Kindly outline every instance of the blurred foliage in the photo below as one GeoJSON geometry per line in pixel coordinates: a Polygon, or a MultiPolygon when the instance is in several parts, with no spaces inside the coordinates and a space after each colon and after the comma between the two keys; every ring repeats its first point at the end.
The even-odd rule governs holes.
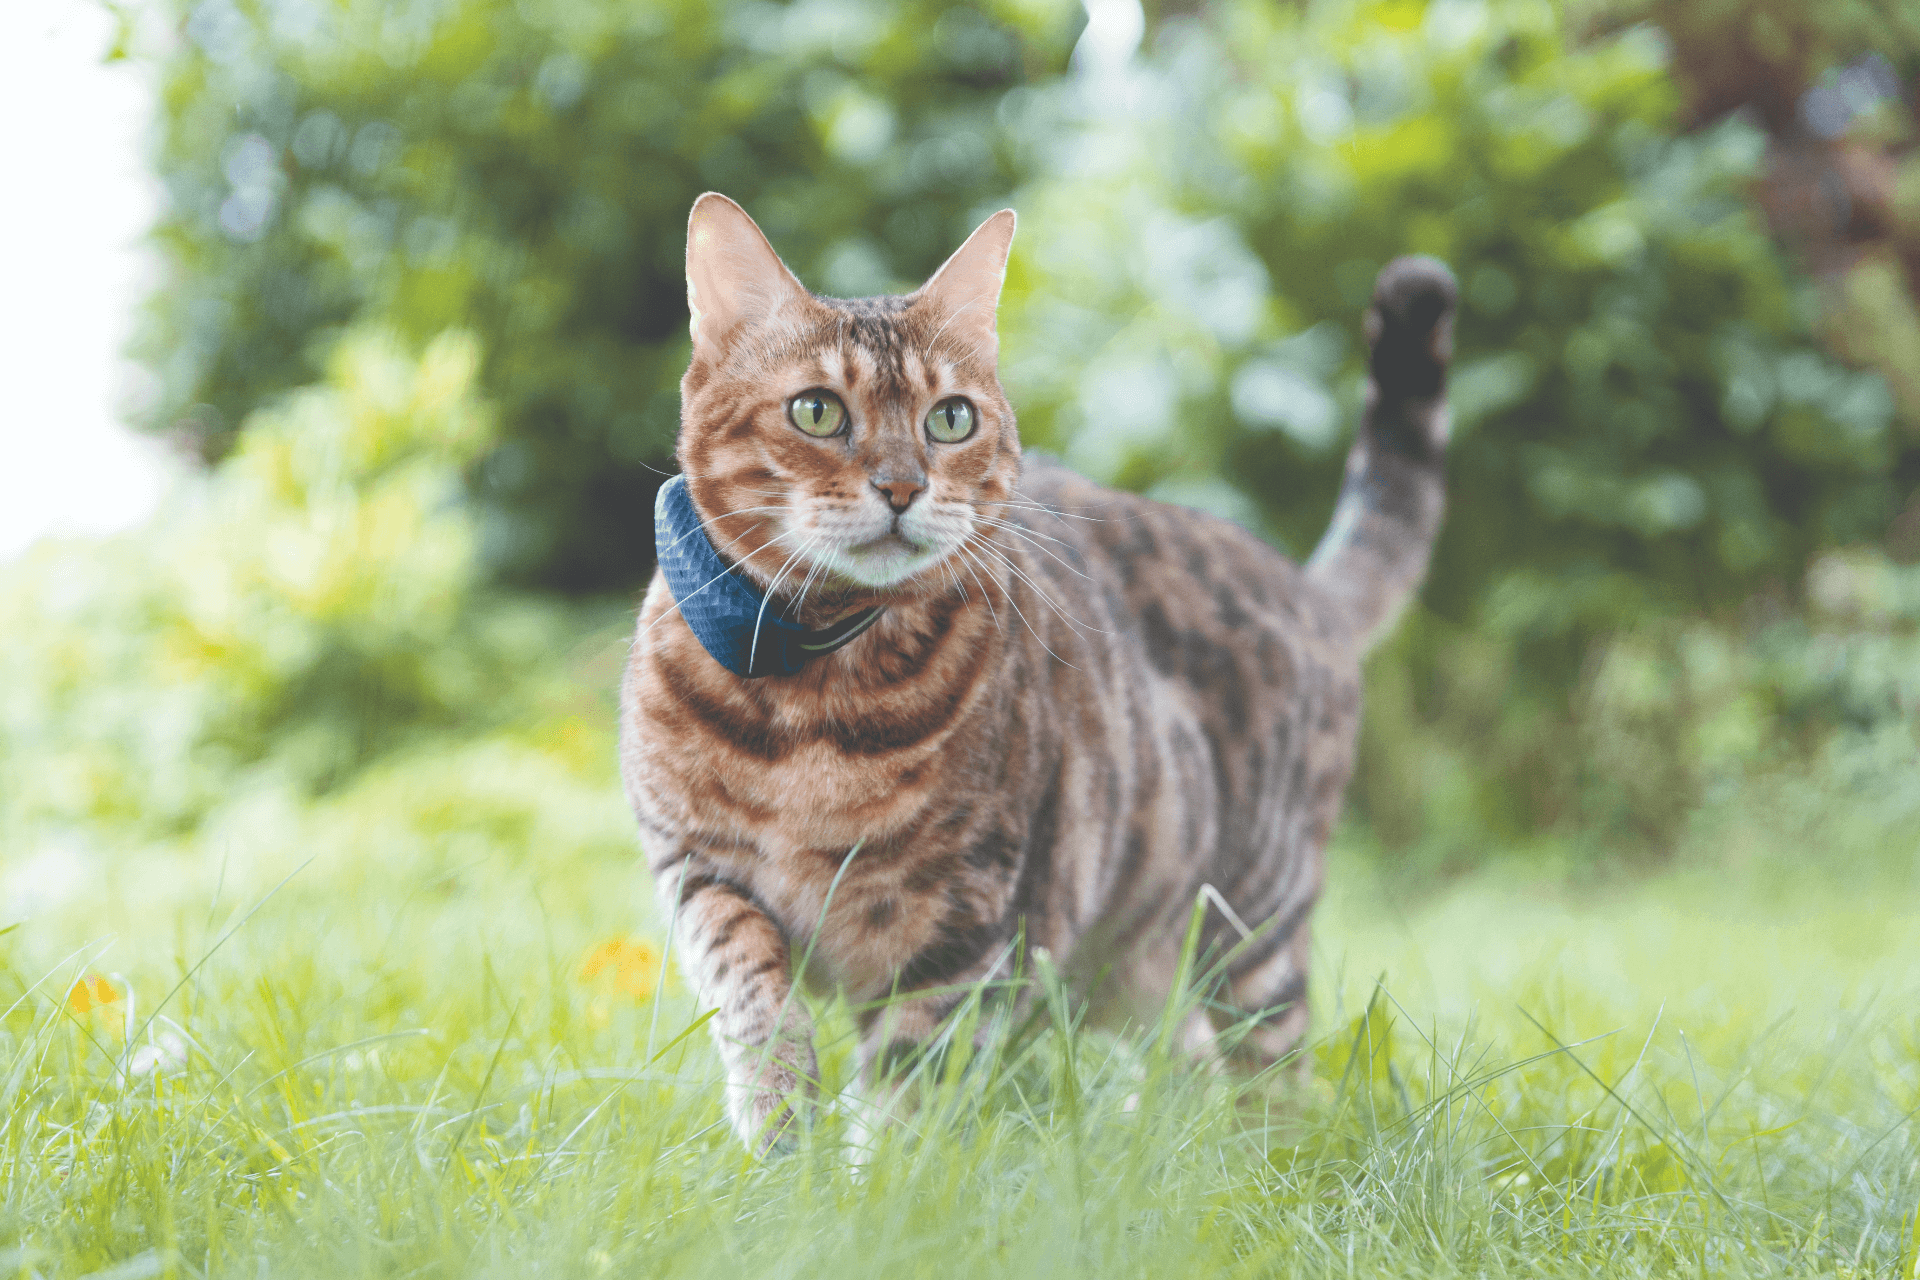
{"type": "Polygon", "coordinates": [[[1593,640],[1561,700],[1513,704],[1515,649],[1490,633],[1454,630],[1420,613],[1370,666],[1369,719],[1354,796],[1369,820],[1370,838],[1418,871],[1455,870],[1482,862],[1494,847],[1525,847],[1584,866],[1616,859],[1645,863],[1685,846],[1704,813],[1718,834],[1751,819],[1777,798],[1767,777],[1819,795],[1819,804],[1800,796],[1794,813],[1817,808],[1824,816],[1807,831],[1810,850],[1834,842],[1834,806],[1847,796],[1848,817],[1890,834],[1920,820],[1920,589],[1920,567],[1897,565],[1872,548],[1822,556],[1805,579],[1803,606],[1789,612],[1768,600],[1731,624],[1687,616],[1651,617],[1593,640]]]}
{"type": "Polygon", "coordinates": [[[1360,807],[1394,836],[1443,831],[1463,848],[1572,822],[1665,847],[1699,794],[1690,728],[1674,725],[1671,750],[1616,762],[1642,779],[1623,791],[1595,755],[1593,675],[1618,636],[1702,615],[1737,628],[1739,607],[1763,593],[1791,600],[1807,562],[1822,549],[1877,540],[1920,475],[1920,443],[1900,430],[1884,380],[1836,363],[1813,340],[1814,301],[1742,194],[1762,155],[1763,137],[1738,119],[1685,136],[1662,40],[1644,28],[1576,45],[1553,5],[1452,0],[1432,3],[1219,4],[1204,21],[1168,24],[1149,58],[1071,95],[1031,99],[1029,136],[1052,140],[1031,166],[1050,175],[1022,191],[1025,243],[1016,257],[1004,358],[1025,435],[1099,478],[1240,518],[1303,554],[1325,526],[1360,392],[1359,315],[1376,269],[1395,253],[1422,250],[1450,261],[1461,280],[1448,519],[1420,614],[1376,667],[1360,807]],[[1468,796],[1430,784],[1441,774],[1459,778],[1468,796]]]}
{"type": "Polygon", "coordinates": [[[1302,15],[1254,3],[1223,10],[1215,23],[1167,29],[1160,52],[1136,73],[1089,91],[1056,151],[1053,176],[1022,192],[1030,211],[1005,343],[1024,433],[1104,480],[1219,497],[1226,510],[1258,508],[1287,546],[1308,550],[1330,511],[1358,390],[1357,318],[1378,266],[1399,251],[1433,252],[1462,278],[1450,518],[1426,601],[1444,618],[1467,623],[1497,605],[1501,630],[1548,642],[1667,610],[1729,604],[1798,571],[1815,549],[1875,537],[1920,472],[1920,456],[1894,430],[1886,385],[1820,355],[1796,284],[1738,192],[1757,157],[1757,136],[1735,122],[1698,137],[1676,137],[1660,44],[1642,32],[1571,51],[1549,5],[1463,3],[1326,5],[1302,15]]]}
{"type": "MultiPolygon", "coordinates": [[[[1819,284],[1823,338],[1843,358],[1874,368],[1888,379],[1909,429],[1920,431],[1920,156],[1915,84],[1920,80],[1920,7],[1900,0],[1832,0],[1815,5],[1786,0],[1578,0],[1573,8],[1592,29],[1616,28],[1633,21],[1653,21],[1672,44],[1671,73],[1685,103],[1683,118],[1692,125],[1707,125],[1734,111],[1764,130],[1767,152],[1752,192],[1775,235],[1819,284]]],[[[1896,538],[1907,558],[1920,558],[1920,493],[1896,538]]]]}
{"type": "MultiPolygon", "coordinates": [[[[1898,566],[1839,549],[1877,543],[1920,482],[1920,447],[1882,377],[1849,368],[1819,346],[1822,291],[1773,240],[1751,197],[1774,145],[1751,118],[1695,119],[1685,40],[1627,22],[1666,11],[1528,0],[1372,0],[1148,6],[1151,32],[1136,56],[1118,6],[1099,6],[1087,32],[1068,0],[883,5],[846,0],[674,7],[663,0],[447,0],[416,7],[180,0],[180,38],[165,63],[168,285],[151,306],[145,346],[161,378],[153,422],[224,462],[208,484],[225,493],[325,417],[354,419],[355,373],[458,325],[475,397],[499,425],[424,455],[442,495],[415,516],[467,550],[391,561],[407,606],[336,627],[284,600],[235,628],[233,675],[199,674],[179,713],[142,719],[167,678],[97,647],[176,623],[143,583],[268,555],[257,509],[231,517],[237,543],[148,564],[175,535],[124,545],[93,569],[49,568],[26,618],[50,617],[88,578],[98,634],[47,630],[93,657],[11,656],[156,684],[27,716],[78,725],[79,774],[157,788],[183,743],[218,768],[150,811],[179,826],[213,810],[240,770],[274,774],[315,795],[406,743],[507,722],[555,664],[509,657],[564,649],[564,610],[498,595],[500,580],[571,590],[631,585],[648,567],[649,495],[677,425],[676,383],[685,360],[682,235],[691,196],[713,186],[742,199],[808,284],[845,295],[912,287],[987,209],[1011,200],[1023,215],[1003,310],[1004,371],[1028,440],[1101,480],[1225,513],[1304,553],[1329,514],[1361,385],[1357,318],[1377,266],[1401,251],[1439,254],[1461,277],[1450,515],[1423,605],[1374,663],[1357,803],[1379,838],[1444,866],[1551,831],[1659,854],[1727,778],[1773,753],[1823,750],[1828,733],[1912,735],[1911,690],[1858,673],[1896,670],[1919,617],[1904,605],[1842,627],[1820,593],[1839,564],[1854,581],[1907,582],[1898,566]],[[335,361],[332,384],[249,418],[335,361]]],[[[1836,8],[1809,77],[1875,38],[1836,8]]],[[[1895,354],[1842,344],[1849,355],[1895,369],[1895,354]]]]}
{"type": "Polygon", "coordinates": [[[1674,42],[1677,74],[1694,120],[1705,124],[1730,110],[1751,106],[1773,129],[1785,129],[1802,108],[1804,92],[1827,74],[1867,54],[1878,54],[1912,73],[1920,68],[1920,8],[1904,0],[1824,0],[1816,5],[1799,0],[1574,0],[1570,7],[1581,18],[1598,27],[1617,27],[1636,21],[1652,21],[1674,42]]]}
{"type": "Polygon", "coordinates": [[[374,320],[417,340],[457,324],[481,341],[482,385],[502,417],[502,441],[474,475],[493,572],[570,591],[631,585],[650,565],[652,492],[670,461],[686,347],[683,263],[686,210],[701,191],[721,188],[748,206],[801,274],[828,292],[872,294],[927,275],[962,238],[978,205],[1009,190],[1014,177],[994,112],[1004,90],[1061,65],[1079,15],[1069,0],[681,4],[674,0],[438,0],[402,7],[365,1],[173,0],[181,34],[164,65],[162,169],[170,209],[158,236],[172,276],[152,302],[142,346],[161,378],[150,420],[211,460],[225,454],[243,417],[269,398],[314,379],[341,324],[374,320]]]}
{"type": "MultiPolygon", "coordinates": [[[[467,846],[493,854],[528,843],[532,832],[598,826],[617,849],[631,851],[629,824],[610,795],[613,762],[604,736],[580,733],[580,718],[608,719],[605,705],[581,702],[563,657],[612,614],[499,593],[477,571],[475,517],[460,499],[462,470],[493,443],[493,420],[472,395],[480,351],[470,334],[443,334],[415,358],[392,334],[357,332],[335,346],[328,380],[252,417],[233,455],[199,484],[177,494],[151,525],[102,543],[46,543],[0,573],[0,626],[15,639],[0,656],[0,843],[17,866],[43,847],[80,859],[181,845],[207,861],[290,846],[316,852],[337,838],[364,853],[418,835],[444,854],[467,846]]],[[[581,838],[552,841],[577,853],[581,838]]]]}

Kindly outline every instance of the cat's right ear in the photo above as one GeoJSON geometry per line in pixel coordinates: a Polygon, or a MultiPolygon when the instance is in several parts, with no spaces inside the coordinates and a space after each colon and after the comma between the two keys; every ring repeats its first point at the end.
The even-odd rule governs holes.
{"type": "Polygon", "coordinates": [[[763,324],[777,320],[781,312],[806,297],[805,289],[777,255],[759,228],[737,202],[711,191],[696,199],[689,218],[686,269],[691,334],[696,352],[719,353],[729,333],[744,324],[763,324]]]}

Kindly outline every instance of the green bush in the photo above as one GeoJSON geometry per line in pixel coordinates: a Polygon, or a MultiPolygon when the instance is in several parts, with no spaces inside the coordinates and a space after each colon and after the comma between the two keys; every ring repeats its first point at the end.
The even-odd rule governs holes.
{"type": "Polygon", "coordinates": [[[164,387],[157,417],[219,456],[251,408],[314,378],[346,326],[376,322],[417,343],[453,324],[475,334],[478,390],[499,412],[498,442],[459,461],[486,576],[571,589],[629,583],[649,563],[648,497],[677,423],[676,382],[685,359],[681,221],[694,192],[717,186],[744,200],[809,284],[844,294],[910,286],[985,209],[1010,198],[1023,216],[1003,311],[1005,370],[1026,438],[1101,480],[1227,513],[1304,553],[1329,515],[1361,382],[1357,318],[1377,266],[1402,251],[1446,257],[1461,279],[1450,514],[1423,603],[1374,664],[1357,804],[1380,838],[1450,862],[1545,831],[1581,831],[1659,853],[1738,754],[1811,743],[1856,712],[1758,656],[1773,614],[1798,615],[1807,565],[1832,550],[1875,540],[1920,478],[1920,453],[1879,377],[1846,369],[1815,345],[1813,289],[1770,241],[1746,198],[1764,139],[1739,119],[1688,135],[1662,37],[1645,27],[1594,40],[1547,0],[1325,0],[1291,7],[1232,0],[1166,16],[1130,65],[1092,57],[1060,76],[1078,11],[1063,0],[995,3],[604,4],[604,0],[455,0],[402,15],[378,5],[299,10],[202,0],[169,62],[162,167],[173,197],[162,238],[176,276],[152,307],[147,342],[164,387]]]}
{"type": "Polygon", "coordinates": [[[172,275],[152,302],[142,346],[161,383],[150,421],[217,459],[255,406],[317,377],[340,325],[373,321],[419,341],[452,325],[471,329],[481,341],[482,387],[501,412],[502,441],[473,475],[493,572],[568,590],[632,585],[651,565],[651,499],[678,425],[677,383],[686,359],[683,259],[686,210],[702,190],[720,188],[747,204],[809,283],[840,293],[872,293],[924,276],[957,244],[981,202],[1004,195],[1015,179],[994,111],[1004,92],[1061,64],[1079,11],[1067,0],[679,4],[676,0],[449,0],[399,9],[387,4],[272,5],[253,0],[175,0],[183,36],[164,64],[161,166],[169,207],[159,238],[172,275]]]}
{"type": "Polygon", "coordinates": [[[582,758],[567,750],[553,711],[571,696],[559,661],[600,615],[498,592],[477,571],[475,517],[460,499],[462,470],[493,444],[493,419],[473,397],[479,347],[469,334],[442,335],[416,359],[390,334],[354,333],[335,345],[329,381],[252,418],[235,452],[204,482],[181,493],[147,526],[102,543],[47,544],[0,573],[0,625],[13,640],[0,653],[0,843],[21,857],[42,840],[107,855],[228,830],[245,815],[272,815],[263,832],[287,840],[308,804],[356,785],[373,765],[423,756],[427,776],[466,771],[465,786],[489,793],[451,806],[440,827],[480,820],[509,793],[498,758],[515,740],[535,743],[604,789],[613,771],[606,730],[582,758]]]}
{"type": "Polygon", "coordinates": [[[1420,613],[1376,666],[1360,805],[1396,844],[1441,830],[1463,851],[1568,821],[1661,845],[1695,799],[1697,726],[1675,725],[1659,753],[1617,763],[1637,776],[1629,785],[1592,752],[1592,673],[1616,635],[1672,618],[1705,616],[1733,626],[1737,608],[1763,591],[1790,596],[1816,552],[1876,538],[1920,476],[1920,448],[1897,429],[1883,380],[1841,367],[1813,344],[1811,299],[1742,197],[1760,157],[1761,137],[1738,120],[1682,137],[1660,38],[1649,29],[1577,46],[1555,6],[1530,0],[1335,0],[1301,7],[1225,3],[1166,29],[1142,66],[1083,94],[1022,95],[1034,136],[1070,138],[1020,198],[1026,219],[1009,301],[1008,372],[1024,435],[1104,480],[1212,508],[1261,528],[1298,554],[1310,549],[1331,510],[1361,380],[1358,318],[1378,266],[1399,252],[1431,252],[1451,262],[1461,281],[1449,514],[1420,613]]]}

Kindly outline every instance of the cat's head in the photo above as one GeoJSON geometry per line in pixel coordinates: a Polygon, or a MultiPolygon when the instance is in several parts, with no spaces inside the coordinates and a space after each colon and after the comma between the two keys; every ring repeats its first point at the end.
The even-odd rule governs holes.
{"type": "Polygon", "coordinates": [[[997,378],[996,310],[1015,224],[1011,209],[989,217],[919,290],[904,296],[839,301],[807,292],[742,208],[711,192],[694,203],[689,225],[687,271],[693,350],[683,384],[678,458],[709,535],[724,557],[766,587],[820,602],[917,594],[965,579],[966,558],[1011,495],[1021,469],[1015,419],[997,378]]]}

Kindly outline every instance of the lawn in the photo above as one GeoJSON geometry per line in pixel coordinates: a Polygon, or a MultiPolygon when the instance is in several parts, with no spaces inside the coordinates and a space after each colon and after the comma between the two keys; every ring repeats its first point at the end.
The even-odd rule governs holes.
{"type": "MultiPolygon", "coordinates": [[[[1119,1037],[1069,1030],[1071,1013],[1011,1032],[922,1085],[919,1105],[857,1162],[830,1107],[794,1156],[766,1164],[746,1155],[723,1123],[714,1056],[689,995],[672,976],[657,993],[659,926],[638,864],[608,851],[503,857],[481,839],[430,846],[359,844],[100,864],[87,882],[0,939],[1,1276],[578,1276],[1367,1275],[1915,1274],[1920,1205],[1920,898],[1911,881],[1915,837],[1888,835],[1893,817],[1806,786],[1761,788],[1721,805],[1665,870],[1633,876],[1556,871],[1536,856],[1442,882],[1407,880],[1384,855],[1337,849],[1317,937],[1312,1080],[1287,1090],[1198,1070],[1161,1052],[1156,1027],[1119,1037]]],[[[849,1080],[853,1039],[845,1009],[822,1009],[823,1076],[830,1095],[849,1080]]],[[[578,822],[618,829],[617,795],[586,790],[578,822]]]]}

